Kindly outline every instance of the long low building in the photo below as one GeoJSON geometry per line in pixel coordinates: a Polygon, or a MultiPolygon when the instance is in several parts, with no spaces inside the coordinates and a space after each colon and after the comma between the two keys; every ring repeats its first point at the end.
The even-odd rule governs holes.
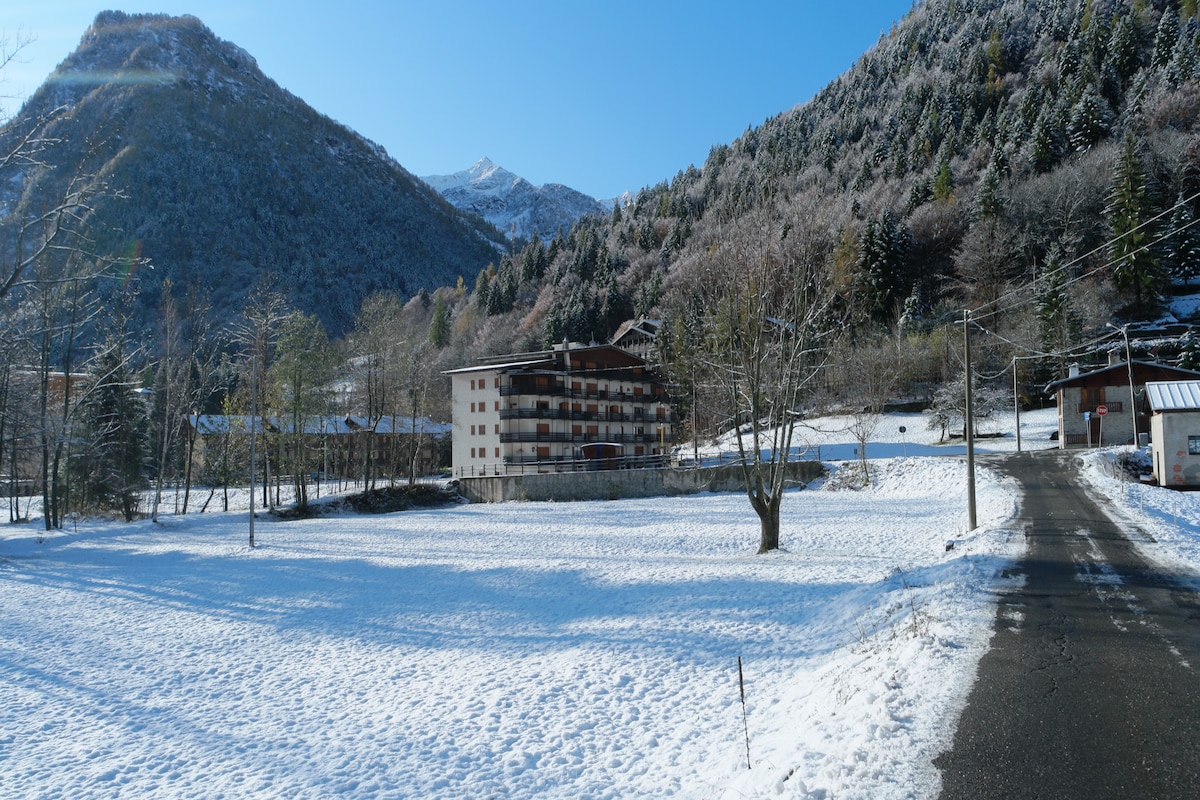
{"type": "Polygon", "coordinates": [[[486,358],[477,366],[448,371],[452,383],[453,467],[455,477],[642,467],[662,464],[674,441],[673,419],[666,384],[645,360],[613,345],[584,345],[565,343],[550,350],[486,358]]]}
{"type": "MultiPolygon", "coordinates": [[[[428,417],[395,414],[373,419],[363,416],[310,416],[304,420],[303,441],[305,459],[313,471],[348,479],[365,479],[371,477],[399,477],[415,466],[420,475],[444,468],[446,461],[442,442],[451,431],[450,424],[435,422],[428,417]]],[[[291,444],[291,421],[284,417],[268,416],[190,414],[186,417],[184,435],[196,445],[192,456],[196,467],[203,471],[206,463],[222,458],[222,450],[235,446],[243,449],[250,433],[271,438],[277,446],[265,449],[262,457],[279,460],[279,447],[288,448],[291,444]]]]}

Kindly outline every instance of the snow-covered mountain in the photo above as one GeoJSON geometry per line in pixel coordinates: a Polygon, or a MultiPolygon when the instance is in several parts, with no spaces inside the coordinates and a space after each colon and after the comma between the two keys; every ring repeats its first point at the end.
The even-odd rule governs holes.
{"type": "Polygon", "coordinates": [[[568,230],[576,220],[586,215],[607,213],[612,207],[606,208],[597,200],[569,187],[554,183],[535,186],[525,179],[497,165],[485,156],[468,169],[447,175],[426,176],[422,179],[458,209],[478,215],[507,235],[526,239],[535,232],[544,239],[553,236],[558,229],[568,230]]]}
{"type": "Polygon", "coordinates": [[[0,204],[18,202],[29,209],[51,208],[84,176],[94,177],[101,187],[89,203],[88,230],[113,255],[132,247],[156,268],[137,270],[138,299],[130,325],[149,331],[157,318],[160,286],[165,279],[207,297],[218,325],[244,307],[248,292],[271,274],[295,309],[317,315],[330,335],[340,336],[352,327],[365,297],[385,289],[406,297],[454,284],[460,275],[476,275],[505,243],[494,230],[466,216],[373,143],[316,111],[264,74],[246,50],[220,39],[196,17],[103,11],[84,34],[76,51],[67,57],[13,119],[0,126],[0,153],[16,152],[21,136],[40,143],[37,155],[50,169],[28,170],[24,159],[9,159],[0,171],[0,204]]]}

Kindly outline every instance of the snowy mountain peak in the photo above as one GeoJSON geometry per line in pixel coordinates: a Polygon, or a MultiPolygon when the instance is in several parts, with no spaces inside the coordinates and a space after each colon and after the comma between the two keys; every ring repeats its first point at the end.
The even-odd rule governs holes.
{"type": "Polygon", "coordinates": [[[586,215],[606,213],[606,209],[599,201],[560,183],[535,186],[525,179],[501,167],[485,156],[468,169],[446,175],[426,176],[422,179],[456,207],[482,217],[500,230],[520,238],[528,238],[535,232],[544,237],[553,236],[558,229],[568,230],[575,221],[586,215]]]}
{"type": "Polygon", "coordinates": [[[484,177],[500,168],[486,156],[475,163],[467,172],[477,176],[484,177]]]}

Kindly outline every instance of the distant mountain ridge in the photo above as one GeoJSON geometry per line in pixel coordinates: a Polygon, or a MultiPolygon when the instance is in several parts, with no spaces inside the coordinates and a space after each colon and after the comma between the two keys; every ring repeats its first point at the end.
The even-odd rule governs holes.
{"type": "Polygon", "coordinates": [[[560,229],[565,233],[582,216],[606,213],[610,211],[596,199],[564,185],[553,183],[535,186],[525,179],[501,167],[484,157],[469,168],[452,174],[424,176],[423,180],[436,190],[455,207],[481,217],[507,235],[514,235],[520,239],[529,239],[535,231],[542,238],[552,238],[560,229]]]}
{"type": "Polygon", "coordinates": [[[52,170],[13,170],[0,176],[0,203],[38,205],[40,197],[54,197],[73,174],[99,176],[125,196],[99,198],[91,221],[111,252],[139,252],[154,268],[140,271],[140,314],[147,319],[163,279],[170,278],[179,291],[199,287],[224,318],[239,312],[247,293],[268,275],[297,308],[318,315],[332,336],[348,331],[363,299],[377,290],[394,290],[405,296],[455,283],[460,276],[470,276],[495,258],[504,241],[498,231],[462,213],[401,166],[379,146],[316,111],[264,75],[246,50],[219,39],[194,16],[130,15],[111,11],[99,14],[76,49],[0,131],[0,145],[40,124],[60,143],[48,151],[52,170]]]}

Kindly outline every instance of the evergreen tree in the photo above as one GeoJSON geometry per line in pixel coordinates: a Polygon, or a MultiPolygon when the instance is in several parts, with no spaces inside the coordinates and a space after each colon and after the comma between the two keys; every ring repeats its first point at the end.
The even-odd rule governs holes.
{"type": "Polygon", "coordinates": [[[952,198],[954,189],[954,180],[949,155],[944,155],[941,159],[933,183],[933,196],[935,201],[947,202],[952,198]]]}
{"type": "Polygon", "coordinates": [[[73,465],[84,495],[84,503],[100,510],[121,512],[126,522],[132,521],[139,511],[141,490],[145,487],[146,450],[145,446],[146,406],[135,390],[124,343],[118,336],[103,343],[92,363],[90,371],[92,387],[82,405],[81,419],[84,449],[73,465]]]}
{"type": "Polygon", "coordinates": [[[637,291],[634,306],[634,316],[640,318],[646,316],[658,305],[661,293],[662,279],[662,272],[656,270],[649,279],[641,285],[637,291]]]}
{"type": "Polygon", "coordinates": [[[1119,16],[1112,26],[1106,58],[1119,80],[1118,86],[1122,88],[1128,85],[1128,81],[1136,72],[1141,65],[1141,59],[1132,18],[1128,16],[1119,16]]]}
{"type": "Polygon", "coordinates": [[[1166,78],[1169,85],[1177,87],[1190,80],[1196,75],[1197,60],[1196,43],[1191,33],[1193,27],[1191,19],[1187,28],[1178,37],[1171,59],[1166,68],[1166,78]]]}
{"type": "Polygon", "coordinates": [[[909,240],[907,229],[898,223],[890,211],[884,211],[878,219],[867,222],[860,245],[858,264],[858,293],[865,309],[870,318],[880,322],[890,322],[902,298],[906,294],[903,271],[909,240]]]}
{"type": "Polygon", "coordinates": [[[546,254],[546,248],[535,232],[529,242],[523,249],[520,256],[519,282],[527,282],[540,281],[544,275],[547,267],[546,254]]]}
{"type": "Polygon", "coordinates": [[[1180,35],[1179,17],[1173,7],[1168,6],[1163,12],[1157,30],[1152,60],[1153,66],[1161,69],[1166,67],[1170,62],[1180,35]]]}
{"type": "Polygon", "coordinates": [[[476,278],[473,294],[473,297],[476,307],[482,311],[486,311],[488,307],[490,289],[491,283],[495,275],[495,265],[489,264],[487,268],[481,269],[476,278]]]}
{"type": "Polygon", "coordinates": [[[999,169],[994,160],[989,163],[980,180],[980,184],[975,204],[975,214],[977,218],[999,216],[1003,210],[1004,201],[1001,194],[999,169]]]}
{"type": "MultiPolygon", "coordinates": [[[[1057,250],[1052,248],[1045,268],[1036,281],[1036,303],[1039,339],[1042,349],[1047,352],[1058,352],[1068,348],[1078,341],[1082,324],[1081,316],[1072,307],[1067,289],[1068,273],[1061,263],[1057,250]]],[[[1056,374],[1061,372],[1064,364],[1055,363],[1056,374]]]]}
{"type": "Polygon", "coordinates": [[[1030,163],[1036,173],[1048,173],[1058,161],[1058,144],[1049,114],[1043,111],[1036,122],[1033,131],[1030,147],[1030,163]]]}
{"type": "Polygon", "coordinates": [[[1169,232],[1163,244],[1162,255],[1164,266],[1170,278],[1185,283],[1200,276],[1200,234],[1197,230],[1195,213],[1191,204],[1181,197],[1177,202],[1170,216],[1169,225],[1169,232]]]}
{"type": "Polygon", "coordinates": [[[1086,150],[1107,136],[1111,123],[1111,115],[1107,103],[1093,86],[1089,85],[1084,90],[1079,100],[1072,109],[1068,130],[1069,139],[1072,149],[1078,152],[1086,150]]]}
{"type": "Polygon", "coordinates": [[[934,194],[932,184],[929,179],[915,181],[910,191],[908,203],[906,209],[906,214],[910,214],[922,205],[933,199],[934,194]]]}
{"type": "Polygon", "coordinates": [[[1148,223],[1155,215],[1147,173],[1142,163],[1140,150],[1132,132],[1128,132],[1124,138],[1106,208],[1106,216],[1112,238],[1109,255],[1113,265],[1112,279],[1116,290],[1132,298],[1135,307],[1141,308],[1148,302],[1156,301],[1163,285],[1163,278],[1157,255],[1152,246],[1155,236],[1154,226],[1148,223]]]}
{"type": "Polygon", "coordinates": [[[1178,366],[1182,368],[1195,371],[1200,370],[1200,337],[1193,336],[1190,331],[1184,334],[1181,341],[1183,345],[1178,366]]]}
{"type": "Polygon", "coordinates": [[[436,292],[434,299],[434,305],[429,334],[430,343],[440,349],[448,344],[450,335],[450,315],[442,292],[436,292]]]}

